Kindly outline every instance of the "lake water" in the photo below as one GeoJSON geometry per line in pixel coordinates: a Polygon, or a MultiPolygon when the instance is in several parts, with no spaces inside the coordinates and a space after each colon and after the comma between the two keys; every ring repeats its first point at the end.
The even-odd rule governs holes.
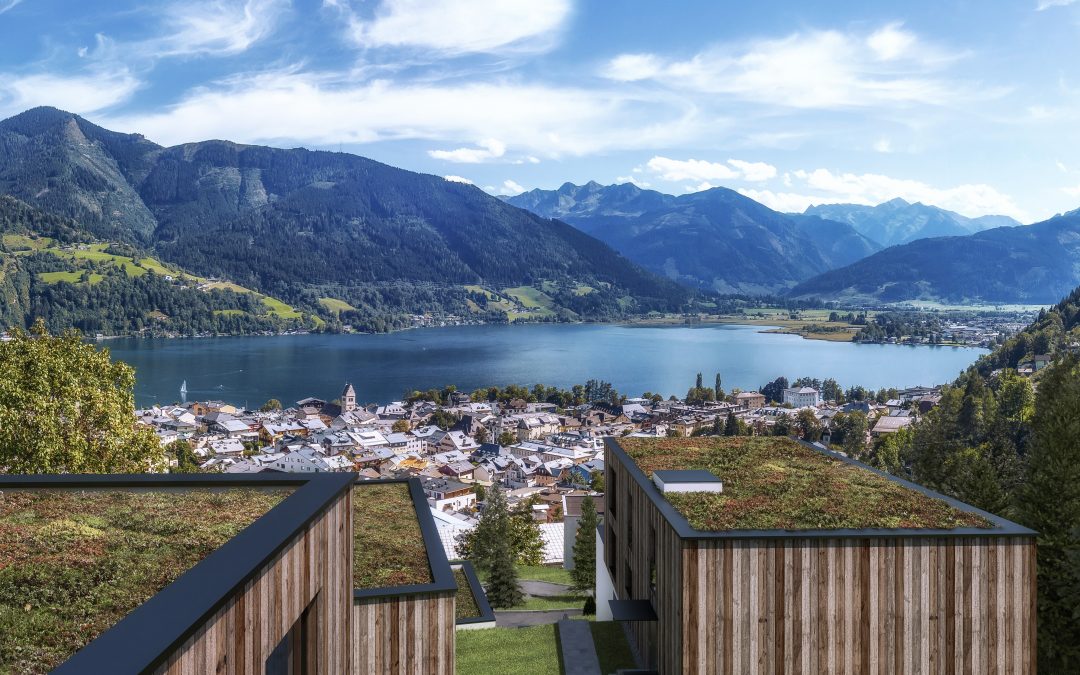
{"type": "Polygon", "coordinates": [[[837,379],[844,388],[856,384],[874,388],[938,384],[951,381],[986,350],[974,348],[859,344],[806,340],[797,336],[762,333],[759,326],[642,327],[596,324],[535,324],[518,326],[496,325],[421,329],[389,334],[319,335],[193,339],[118,339],[104,343],[115,357],[137,368],[136,401],[139,406],[179,401],[181,383],[186,380],[189,400],[219,399],[255,407],[274,397],[287,405],[308,395],[330,400],[338,397],[346,381],[354,384],[361,402],[387,402],[400,399],[405,391],[455,384],[466,392],[481,386],[538,383],[567,387],[591,378],[607,380],[627,396],[649,391],[683,396],[700,370],[708,387],[713,384],[715,372],[721,372],[724,388],[755,389],[783,374],[790,380],[802,376],[837,379]]]}

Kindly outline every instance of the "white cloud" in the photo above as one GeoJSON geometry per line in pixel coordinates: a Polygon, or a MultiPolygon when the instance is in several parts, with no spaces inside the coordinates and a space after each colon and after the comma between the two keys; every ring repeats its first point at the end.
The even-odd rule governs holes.
{"type": "Polygon", "coordinates": [[[1069,173],[1069,169],[1064,163],[1059,160],[1055,162],[1056,167],[1063,173],[1069,173]]]}
{"type": "Polygon", "coordinates": [[[654,54],[624,54],[612,59],[603,71],[603,76],[616,81],[627,82],[652,78],[662,73],[665,64],[654,54]]]}
{"type": "Polygon", "coordinates": [[[130,48],[151,58],[159,58],[201,54],[228,55],[244,52],[257,42],[269,36],[275,28],[281,15],[289,6],[289,0],[205,0],[200,2],[178,2],[166,6],[162,12],[162,35],[149,40],[129,45],[130,48]]]}
{"type": "Polygon", "coordinates": [[[463,177],[455,175],[446,175],[442,177],[447,181],[473,185],[473,181],[463,177]]]}
{"type": "Polygon", "coordinates": [[[97,71],[71,75],[40,74],[24,75],[0,74],[0,117],[5,117],[38,106],[52,106],[79,114],[93,113],[128,100],[140,85],[139,81],[124,68],[113,71],[97,71]]]}
{"type": "Polygon", "coordinates": [[[811,205],[817,203],[822,203],[822,200],[808,195],[784,192],[776,192],[769,190],[761,190],[746,188],[739,188],[738,192],[774,210],[789,213],[800,213],[804,211],[811,205]]]}
{"type": "MultiPolygon", "coordinates": [[[[545,51],[553,46],[559,31],[573,9],[569,0],[408,0],[384,0],[371,19],[362,19],[350,12],[350,34],[354,42],[361,47],[411,47],[433,50],[449,54],[545,51]]],[[[345,8],[342,2],[334,2],[333,6],[345,8]]]]}
{"type": "Polygon", "coordinates": [[[619,184],[630,183],[642,189],[646,189],[651,187],[650,183],[642,180],[636,176],[632,175],[620,176],[616,177],[614,183],[619,184]]]}
{"type": "Polygon", "coordinates": [[[499,186],[485,186],[483,189],[489,193],[501,196],[514,196],[522,193],[526,191],[524,187],[512,180],[508,179],[499,186]]]}
{"type": "Polygon", "coordinates": [[[684,109],[657,98],[636,98],[636,93],[500,81],[459,84],[393,82],[384,80],[358,82],[351,75],[304,73],[287,69],[256,74],[245,74],[195,89],[174,105],[151,112],[119,115],[98,121],[113,129],[138,131],[160,143],[171,144],[221,137],[248,143],[300,143],[328,145],[402,139],[436,140],[494,138],[533,157],[550,158],[582,155],[613,149],[651,149],[676,145],[701,136],[703,125],[694,108],[684,109]]]}
{"type": "Polygon", "coordinates": [[[912,32],[901,30],[901,24],[890,24],[874,32],[867,38],[866,43],[880,60],[891,61],[911,53],[911,49],[916,46],[917,38],[912,32]]]}
{"type": "Polygon", "coordinates": [[[1036,9],[1039,11],[1043,11],[1052,7],[1067,6],[1075,3],[1078,0],[1039,0],[1036,9]]]}
{"type": "Polygon", "coordinates": [[[760,40],[744,44],[725,44],[703,51],[687,60],[670,60],[654,54],[641,53],[617,55],[600,73],[615,81],[652,80],[661,86],[727,96],[742,100],[792,108],[833,108],[927,104],[938,105],[962,99],[976,99],[1002,95],[1003,91],[985,87],[965,86],[936,77],[935,73],[958,56],[922,42],[913,34],[892,23],[870,34],[851,33],[832,30],[795,33],[784,38],[760,40]]]}
{"type": "Polygon", "coordinates": [[[883,153],[890,153],[893,151],[892,146],[890,139],[885,138],[881,138],[873,144],[873,148],[876,152],[883,153]]]}
{"type": "Polygon", "coordinates": [[[728,163],[739,171],[743,180],[754,182],[764,181],[772,178],[777,175],[777,171],[775,167],[763,162],[751,162],[735,159],[729,159],[728,163]]]}
{"type": "Polygon", "coordinates": [[[428,155],[436,159],[457,163],[480,163],[499,158],[505,154],[506,148],[505,144],[496,139],[486,139],[478,142],[476,148],[460,148],[453,150],[429,150],[428,155]]]}
{"type": "Polygon", "coordinates": [[[1062,188],[1062,192],[1067,195],[1071,197],[1080,197],[1080,185],[1073,187],[1068,187],[1062,188]]]}
{"type": "Polygon", "coordinates": [[[767,180],[776,176],[777,171],[774,166],[761,162],[750,162],[731,158],[725,163],[694,159],[678,160],[660,156],[654,156],[645,164],[645,168],[658,176],[661,180],[673,182],[699,181],[701,185],[688,191],[698,191],[715,187],[710,181],[742,180],[756,182],[767,180]]]}
{"type": "MultiPolygon", "coordinates": [[[[963,184],[948,188],[937,188],[915,180],[895,178],[878,174],[835,173],[827,169],[821,168],[811,171],[798,170],[791,175],[802,184],[795,189],[811,190],[816,194],[804,196],[812,203],[832,203],[841,202],[874,205],[899,197],[911,202],[920,202],[951,210],[970,217],[994,214],[1009,215],[1025,223],[1028,219],[1027,214],[1019,208],[1011,197],[986,184],[963,184]]],[[[784,199],[794,200],[793,193],[784,199]]]]}
{"type": "Polygon", "coordinates": [[[24,0],[0,0],[0,14],[3,14],[20,4],[24,0]]]}

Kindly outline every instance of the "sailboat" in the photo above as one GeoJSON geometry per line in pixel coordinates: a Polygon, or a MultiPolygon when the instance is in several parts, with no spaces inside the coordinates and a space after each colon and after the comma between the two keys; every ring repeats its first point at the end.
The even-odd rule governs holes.
{"type": "Polygon", "coordinates": [[[182,383],[180,390],[180,394],[184,396],[186,396],[188,390],[187,389],[186,381],[185,379],[182,383]]]}

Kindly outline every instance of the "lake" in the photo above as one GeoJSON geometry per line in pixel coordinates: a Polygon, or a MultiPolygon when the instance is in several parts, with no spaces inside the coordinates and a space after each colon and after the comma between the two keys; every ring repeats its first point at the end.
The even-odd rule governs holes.
{"type": "Polygon", "coordinates": [[[388,334],[329,334],[191,339],[117,339],[102,343],[115,357],[136,367],[136,403],[141,406],[178,402],[181,383],[187,381],[188,400],[220,399],[253,407],[275,397],[287,405],[309,395],[333,401],[348,381],[354,384],[360,402],[398,401],[406,391],[454,384],[467,392],[481,386],[538,383],[566,387],[594,378],[612,382],[619,391],[631,396],[647,391],[683,396],[700,370],[706,386],[712,386],[716,371],[721,373],[724,388],[756,389],[781,375],[792,380],[801,376],[837,379],[843,387],[859,384],[871,388],[941,384],[952,380],[986,350],[964,347],[877,345],[806,340],[798,336],[762,333],[761,326],[644,327],[603,324],[535,324],[518,326],[498,325],[419,329],[388,334]]]}

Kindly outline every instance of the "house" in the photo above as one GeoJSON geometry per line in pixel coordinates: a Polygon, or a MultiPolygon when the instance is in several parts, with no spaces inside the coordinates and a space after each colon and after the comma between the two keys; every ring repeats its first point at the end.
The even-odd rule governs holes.
{"type": "Polygon", "coordinates": [[[233,437],[216,440],[209,442],[209,447],[215,456],[238,456],[243,454],[245,448],[241,440],[233,437]]]}
{"type": "Polygon", "coordinates": [[[815,407],[821,404],[821,396],[819,391],[811,387],[801,387],[799,388],[788,388],[783,390],[783,403],[797,408],[810,407],[815,407]]]}
{"type": "Polygon", "coordinates": [[[551,414],[541,414],[539,415],[528,415],[516,416],[517,422],[515,431],[518,439],[523,441],[541,439],[549,435],[558,433],[561,427],[559,418],[551,414]]]}
{"type": "Polygon", "coordinates": [[[472,486],[467,484],[445,478],[427,478],[422,480],[422,485],[424,492],[427,496],[429,505],[439,511],[453,511],[464,510],[474,507],[476,502],[476,495],[472,486]]]}
{"type": "Polygon", "coordinates": [[[753,410],[763,408],[766,402],[764,395],[757,392],[741,392],[735,396],[736,403],[740,406],[748,410],[753,410]]]}
{"type": "Polygon", "coordinates": [[[466,454],[470,454],[480,446],[475,439],[460,431],[450,431],[444,433],[442,437],[435,446],[436,452],[446,452],[455,450],[466,454]]]}
{"type": "Polygon", "coordinates": [[[410,453],[419,453],[424,451],[423,442],[412,433],[393,432],[384,436],[389,448],[397,454],[410,453]]]}
{"type": "Polygon", "coordinates": [[[911,426],[915,422],[915,418],[907,416],[894,416],[890,415],[879,418],[871,430],[871,436],[875,437],[891,434],[911,426]]]}
{"type": "Polygon", "coordinates": [[[457,461],[442,465],[438,468],[440,473],[451,477],[457,480],[472,480],[474,476],[475,467],[470,461],[457,461]]]}
{"type": "Polygon", "coordinates": [[[734,442],[725,438],[693,439],[680,454],[667,439],[664,452],[654,453],[657,441],[649,439],[609,439],[606,455],[605,515],[597,541],[596,588],[597,620],[623,620],[647,669],[663,673],[830,672],[895,673],[934,672],[1035,673],[1035,532],[843,457],[793,440],[776,437],[734,442]],[[786,480],[786,457],[797,457],[801,472],[829,471],[830,479],[849,477],[837,485],[815,484],[819,503],[785,502],[777,496],[775,479],[786,480]],[[721,493],[730,487],[708,467],[738,465],[742,501],[758,505],[732,512],[724,500],[707,500],[705,492],[721,493]],[[889,506],[901,502],[918,513],[897,526],[890,509],[871,506],[878,490],[889,490],[889,506]],[[826,520],[837,530],[818,524],[826,509],[843,517],[826,520]],[[787,518],[783,529],[766,526],[782,513],[787,518]],[[944,501],[934,516],[921,509],[944,501]]]}

